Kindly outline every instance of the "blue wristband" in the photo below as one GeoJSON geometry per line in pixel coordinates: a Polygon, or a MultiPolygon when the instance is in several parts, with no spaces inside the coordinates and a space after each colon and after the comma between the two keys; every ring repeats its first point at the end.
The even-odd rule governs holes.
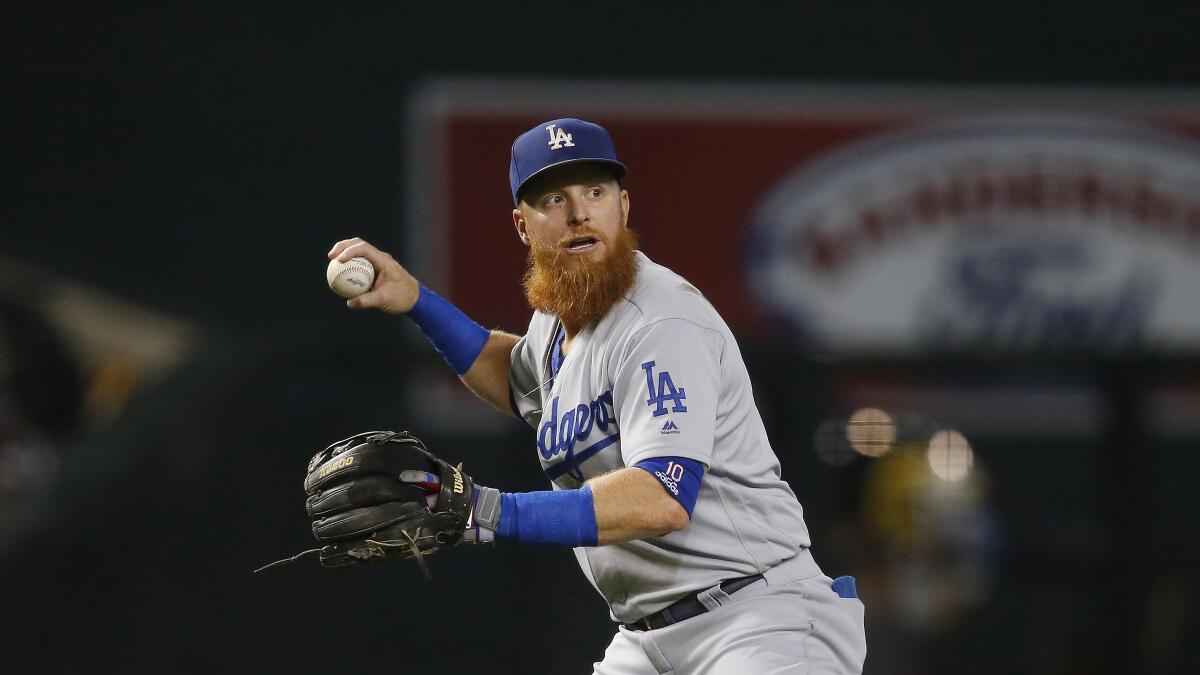
{"type": "Polygon", "coordinates": [[[500,519],[496,532],[497,538],[509,538],[526,543],[572,547],[597,546],[598,530],[593,503],[593,496],[590,486],[586,485],[579,489],[572,490],[513,493],[501,493],[500,519]]]}
{"type": "Polygon", "coordinates": [[[456,373],[461,376],[468,370],[477,358],[490,336],[490,332],[466,316],[460,309],[421,284],[417,301],[408,315],[426,336],[434,347],[456,373]]]}

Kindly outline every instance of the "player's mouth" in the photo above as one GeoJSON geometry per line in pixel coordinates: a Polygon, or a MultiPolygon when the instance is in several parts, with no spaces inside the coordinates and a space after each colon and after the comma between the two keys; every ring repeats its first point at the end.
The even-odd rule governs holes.
{"type": "Polygon", "coordinates": [[[593,236],[580,236],[568,240],[565,247],[568,252],[576,254],[585,253],[592,250],[599,244],[599,240],[593,236]]]}

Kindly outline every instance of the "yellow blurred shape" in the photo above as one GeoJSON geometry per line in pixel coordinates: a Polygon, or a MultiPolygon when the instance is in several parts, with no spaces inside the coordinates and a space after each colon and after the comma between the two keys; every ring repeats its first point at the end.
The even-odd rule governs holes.
{"type": "Polygon", "coordinates": [[[918,545],[927,538],[927,525],[921,517],[921,502],[932,480],[925,466],[920,448],[902,445],[893,452],[869,465],[865,476],[863,514],[869,531],[888,545],[906,548],[918,545]]]}

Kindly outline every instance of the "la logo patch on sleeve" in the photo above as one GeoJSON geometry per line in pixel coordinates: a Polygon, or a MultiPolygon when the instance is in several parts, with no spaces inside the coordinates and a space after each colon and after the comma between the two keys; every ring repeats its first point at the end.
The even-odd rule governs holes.
{"type": "Polygon", "coordinates": [[[667,414],[666,404],[669,400],[673,404],[670,412],[681,413],[688,412],[683,402],[686,398],[685,389],[674,385],[669,371],[664,370],[658,373],[657,388],[655,382],[654,371],[655,361],[647,361],[641,366],[645,372],[649,397],[647,401],[647,406],[655,406],[652,416],[657,417],[667,414]]]}

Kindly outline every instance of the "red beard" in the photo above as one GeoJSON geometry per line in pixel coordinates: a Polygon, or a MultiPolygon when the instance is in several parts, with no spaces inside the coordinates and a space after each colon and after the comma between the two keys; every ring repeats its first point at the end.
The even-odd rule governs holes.
{"type": "Polygon", "coordinates": [[[602,260],[595,261],[585,257],[573,262],[566,260],[570,255],[563,246],[567,240],[584,235],[599,237],[595,232],[572,232],[555,246],[546,246],[534,243],[530,247],[529,264],[523,283],[527,300],[534,309],[557,317],[566,325],[578,330],[597,321],[633,286],[637,271],[635,252],[638,244],[636,237],[627,227],[621,227],[614,241],[603,241],[611,250],[602,260]]]}

